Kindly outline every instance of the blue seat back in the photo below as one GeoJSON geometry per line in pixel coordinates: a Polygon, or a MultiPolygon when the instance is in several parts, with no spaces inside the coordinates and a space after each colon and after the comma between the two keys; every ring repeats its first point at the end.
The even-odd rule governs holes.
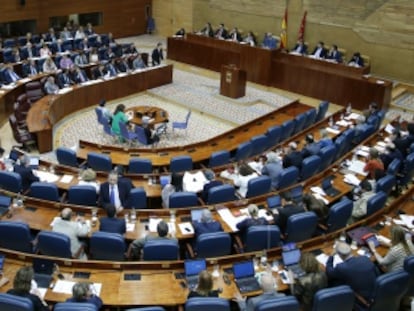
{"type": "Polygon", "coordinates": [[[93,233],[90,239],[90,254],[92,259],[97,260],[123,261],[125,258],[124,254],[126,250],[126,244],[123,236],[117,233],[102,232],[98,231],[93,233]]]}
{"type": "Polygon", "coordinates": [[[169,197],[169,208],[175,208],[188,207],[200,205],[198,203],[198,198],[196,193],[192,192],[173,192],[169,197]]]}
{"type": "Polygon", "coordinates": [[[135,133],[137,136],[137,138],[138,142],[144,145],[148,145],[149,143],[146,135],[145,132],[144,128],[140,126],[136,126],[135,129],[135,133]]]}
{"type": "Polygon", "coordinates": [[[248,185],[247,189],[246,198],[249,198],[266,194],[271,191],[271,179],[269,176],[263,175],[258,177],[250,179],[248,182],[248,185]]]}
{"type": "Polygon", "coordinates": [[[224,256],[231,254],[231,238],[229,234],[225,232],[216,232],[212,233],[205,233],[198,236],[196,241],[197,257],[200,258],[206,258],[224,256]]]}
{"type": "Polygon", "coordinates": [[[319,290],[314,296],[313,303],[312,311],[333,311],[331,310],[340,311],[353,311],[355,296],[353,291],[348,285],[341,285],[343,286],[338,286],[319,290]]]}
{"type": "Polygon", "coordinates": [[[267,130],[266,134],[268,137],[268,144],[269,142],[268,148],[270,148],[277,145],[280,141],[282,128],[278,125],[276,125],[271,127],[267,130]]]}
{"type": "Polygon", "coordinates": [[[74,167],[78,167],[78,163],[75,151],[69,148],[64,147],[60,147],[56,149],[56,156],[59,164],[74,167]]]}
{"type": "Polygon", "coordinates": [[[112,161],[110,156],[109,155],[92,152],[89,152],[87,156],[87,162],[89,167],[96,171],[100,171],[109,172],[112,170],[112,161]]]}
{"type": "Polygon", "coordinates": [[[4,293],[0,293],[0,310],[5,311],[33,311],[34,309],[32,301],[28,298],[18,296],[4,293]]]}
{"type": "Polygon", "coordinates": [[[262,250],[281,246],[280,245],[280,230],[278,226],[274,225],[262,225],[258,226],[252,226],[248,228],[246,235],[245,246],[244,248],[245,252],[259,251],[262,250]]]}
{"type": "Polygon", "coordinates": [[[54,257],[68,258],[72,258],[70,238],[66,235],[58,232],[48,231],[40,231],[37,237],[38,241],[37,247],[40,253],[41,254],[54,257]]]}
{"type": "Polygon", "coordinates": [[[330,145],[332,146],[327,146],[321,149],[319,153],[319,157],[321,158],[321,163],[319,169],[320,172],[325,170],[333,161],[335,159],[336,151],[336,146],[334,145],[330,145]]]}
{"type": "Polygon", "coordinates": [[[54,311],[80,311],[78,310],[87,311],[97,311],[96,307],[94,304],[90,303],[70,302],[64,302],[60,303],[57,303],[54,307],[54,311]]]}
{"type": "Polygon", "coordinates": [[[313,108],[305,112],[306,118],[305,125],[304,123],[303,129],[307,129],[308,128],[315,123],[316,118],[317,114],[317,112],[315,108],[313,108]]]}
{"type": "Polygon", "coordinates": [[[394,158],[388,166],[387,169],[386,173],[390,175],[395,175],[399,172],[401,165],[401,160],[396,158],[394,158]]]}
{"type": "Polygon", "coordinates": [[[281,142],[286,140],[287,139],[292,136],[294,130],[295,124],[295,120],[286,120],[281,126],[281,136],[280,140],[281,142]]]}
{"type": "Polygon", "coordinates": [[[322,101],[319,105],[318,112],[316,117],[315,122],[318,122],[325,118],[326,113],[329,107],[329,102],[327,101],[322,101]]]}
{"type": "Polygon", "coordinates": [[[138,158],[131,158],[129,162],[128,169],[128,173],[135,174],[148,174],[152,173],[152,163],[150,159],[138,158]]]}
{"type": "Polygon", "coordinates": [[[13,192],[18,193],[22,191],[22,182],[21,177],[18,173],[5,171],[0,171],[0,188],[9,191],[13,192]]]}
{"type": "Polygon", "coordinates": [[[396,183],[396,179],[395,176],[391,175],[385,175],[385,176],[379,179],[376,184],[376,192],[382,191],[388,195],[390,194],[396,183]]]}
{"type": "Polygon", "coordinates": [[[234,186],[233,186],[229,184],[225,184],[211,188],[208,190],[207,201],[208,204],[215,204],[230,201],[232,201],[236,199],[234,186]]]}
{"type": "Polygon", "coordinates": [[[225,165],[229,163],[230,161],[230,152],[226,150],[220,150],[222,151],[213,152],[210,157],[208,165],[208,167],[213,168],[219,166],[225,165]]]}
{"type": "Polygon", "coordinates": [[[185,311],[230,311],[230,304],[228,300],[222,298],[212,297],[194,297],[192,298],[187,300],[187,301],[185,305],[185,311]]]}
{"type": "Polygon", "coordinates": [[[306,121],[306,117],[305,113],[300,113],[302,114],[297,115],[294,120],[295,120],[295,124],[294,129],[292,134],[294,135],[302,131],[304,127],[306,121]]]}
{"type": "Polygon", "coordinates": [[[33,182],[30,186],[30,196],[40,199],[58,202],[59,200],[59,191],[57,185],[55,184],[44,182],[33,182]]]}
{"type": "Polygon", "coordinates": [[[188,171],[193,169],[193,162],[191,156],[183,155],[185,156],[178,156],[171,158],[170,163],[170,172],[181,172],[188,171]]]}
{"type": "Polygon", "coordinates": [[[251,142],[249,141],[240,144],[235,152],[234,156],[234,160],[237,162],[244,160],[249,157],[252,153],[253,146],[251,142]]]}
{"type": "Polygon", "coordinates": [[[29,226],[25,223],[20,222],[0,221],[0,247],[26,253],[33,253],[33,245],[32,243],[33,239],[31,235],[29,226]]]}
{"type": "Polygon", "coordinates": [[[381,191],[380,191],[375,194],[375,195],[368,199],[367,204],[367,212],[366,216],[369,216],[382,209],[385,205],[387,198],[387,194],[381,191]]]}
{"type": "Polygon", "coordinates": [[[154,306],[155,307],[151,307],[135,308],[127,309],[124,311],[164,311],[166,310],[162,307],[154,306]]]}
{"type": "Polygon", "coordinates": [[[286,237],[285,242],[300,242],[311,238],[315,232],[317,226],[318,218],[316,214],[311,211],[296,214],[289,216],[287,223],[286,231],[285,233],[286,237]]]}
{"type": "Polygon", "coordinates": [[[414,296],[414,255],[409,255],[411,256],[406,257],[404,261],[404,270],[409,274],[410,278],[410,280],[407,289],[406,296],[414,296]]]}
{"type": "Polygon", "coordinates": [[[353,207],[353,202],[350,200],[345,198],[340,201],[334,204],[329,210],[328,218],[326,224],[328,228],[328,232],[332,232],[340,229],[346,226],[348,221],[351,216],[353,207]]]}
{"type": "Polygon", "coordinates": [[[283,171],[280,173],[279,182],[279,189],[283,189],[288,187],[294,184],[298,181],[299,175],[299,171],[297,167],[293,166],[281,170],[283,171]]]}
{"type": "Polygon", "coordinates": [[[131,189],[128,199],[127,208],[144,209],[148,208],[147,207],[147,196],[144,188],[140,187],[136,188],[131,189]]]}
{"type": "Polygon", "coordinates": [[[320,169],[321,162],[321,158],[319,156],[315,155],[311,155],[303,160],[302,164],[301,173],[301,180],[306,180],[315,175],[320,169]]]}
{"type": "Polygon", "coordinates": [[[259,135],[252,137],[250,141],[252,144],[252,151],[251,156],[258,155],[262,153],[267,149],[268,145],[268,138],[266,135],[262,134],[260,135],[259,135]]]}
{"type": "Polygon", "coordinates": [[[68,203],[71,204],[89,206],[96,206],[97,199],[96,188],[90,185],[74,185],[76,186],[71,186],[68,190],[68,203]]]}
{"type": "Polygon", "coordinates": [[[177,240],[159,239],[161,240],[150,240],[145,243],[143,250],[143,259],[146,261],[156,261],[171,260],[175,260],[179,259],[179,248],[177,240]]]}
{"type": "Polygon", "coordinates": [[[267,299],[260,302],[258,304],[255,309],[255,311],[300,311],[300,306],[298,301],[297,300],[294,296],[287,296],[283,297],[279,297],[267,299]]]}

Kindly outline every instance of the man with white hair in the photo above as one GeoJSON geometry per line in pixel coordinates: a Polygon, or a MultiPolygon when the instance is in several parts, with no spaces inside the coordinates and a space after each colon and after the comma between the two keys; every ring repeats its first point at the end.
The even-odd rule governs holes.
{"type": "Polygon", "coordinates": [[[242,297],[240,293],[236,292],[235,298],[239,306],[240,311],[254,311],[259,304],[261,302],[265,300],[285,296],[285,294],[277,292],[277,284],[274,279],[272,275],[266,272],[261,274],[259,279],[259,283],[263,291],[263,294],[256,297],[249,298],[246,303],[246,297],[242,297]]]}
{"type": "Polygon", "coordinates": [[[380,273],[372,261],[367,256],[354,256],[352,255],[350,246],[344,242],[338,242],[336,246],[335,251],[342,261],[341,263],[335,265],[333,264],[334,256],[330,256],[326,265],[326,272],[330,284],[341,285],[348,285],[358,294],[367,300],[369,299],[374,290],[375,282],[376,278],[380,273]]]}
{"type": "Polygon", "coordinates": [[[264,166],[261,171],[262,175],[268,175],[271,179],[271,184],[273,189],[277,189],[279,185],[280,175],[283,169],[281,160],[279,159],[278,155],[274,152],[270,152],[266,155],[267,159],[266,163],[264,166]]]}
{"type": "Polygon", "coordinates": [[[193,224],[195,234],[195,238],[202,234],[207,233],[223,231],[220,222],[214,220],[211,213],[208,209],[203,209],[200,221],[195,221],[193,224]]]}
{"type": "Polygon", "coordinates": [[[285,155],[283,159],[283,167],[286,168],[292,166],[296,166],[300,171],[300,169],[302,165],[303,157],[300,151],[297,150],[298,147],[296,142],[290,142],[286,151],[285,150],[285,155]]]}

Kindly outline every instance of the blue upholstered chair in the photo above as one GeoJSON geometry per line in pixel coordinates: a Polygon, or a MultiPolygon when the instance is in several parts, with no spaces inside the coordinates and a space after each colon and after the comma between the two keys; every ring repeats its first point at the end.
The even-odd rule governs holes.
{"type": "Polygon", "coordinates": [[[394,158],[388,166],[386,172],[389,175],[393,175],[393,176],[397,175],[400,169],[401,165],[402,164],[400,159],[394,158]]]}
{"type": "Polygon", "coordinates": [[[253,150],[253,146],[251,142],[250,141],[248,142],[240,143],[234,154],[234,160],[237,162],[242,161],[248,158],[252,154],[253,150]]]}
{"type": "Polygon", "coordinates": [[[97,153],[93,152],[89,152],[87,156],[87,163],[89,167],[96,171],[100,171],[109,172],[112,170],[112,160],[110,156],[105,154],[97,153]]]}
{"type": "Polygon", "coordinates": [[[181,122],[177,121],[173,121],[172,123],[172,127],[173,133],[175,129],[182,129],[187,130],[189,119],[191,115],[191,110],[189,110],[185,118],[185,121],[181,122]]]}
{"type": "Polygon", "coordinates": [[[389,195],[396,184],[396,180],[395,176],[386,174],[388,175],[386,175],[378,180],[376,184],[376,190],[374,191],[378,192],[381,191],[389,195]]]}
{"type": "Polygon", "coordinates": [[[347,285],[343,285],[334,287],[322,289],[315,293],[313,302],[312,311],[333,311],[331,310],[340,311],[352,311],[353,309],[355,297],[353,290],[347,285]]]}
{"type": "Polygon", "coordinates": [[[316,117],[315,122],[318,122],[325,118],[326,113],[329,107],[329,102],[327,101],[323,101],[319,104],[317,116],[316,117]]]}
{"type": "Polygon", "coordinates": [[[231,254],[231,238],[229,233],[223,232],[215,232],[213,233],[205,233],[198,236],[196,240],[196,253],[191,249],[189,244],[186,244],[190,254],[190,257],[205,258],[224,256],[231,254]]]}
{"type": "Polygon", "coordinates": [[[144,188],[140,187],[136,188],[131,189],[128,199],[128,202],[126,208],[144,209],[147,208],[147,196],[144,188]]]}
{"type": "Polygon", "coordinates": [[[146,136],[144,128],[140,126],[136,126],[135,129],[136,138],[139,143],[145,146],[150,144],[149,143],[147,136],[146,136]]]}
{"type": "Polygon", "coordinates": [[[306,117],[305,113],[300,113],[302,114],[297,115],[294,120],[295,120],[295,124],[292,135],[293,134],[294,135],[300,132],[304,129],[304,126],[306,121],[306,117]]]}
{"type": "Polygon", "coordinates": [[[215,204],[236,200],[237,198],[235,194],[235,187],[229,184],[224,184],[209,189],[208,192],[207,198],[207,202],[205,203],[211,204],[215,204]]]}
{"type": "Polygon", "coordinates": [[[334,143],[336,148],[336,152],[335,159],[336,160],[342,157],[345,153],[347,149],[347,142],[346,137],[345,137],[342,135],[340,135],[335,141],[334,143]]]}
{"type": "Polygon", "coordinates": [[[96,307],[95,305],[90,303],[70,302],[64,302],[60,303],[57,303],[54,307],[54,311],[81,311],[79,310],[86,311],[97,311],[96,307]]]}
{"type": "Polygon", "coordinates": [[[71,186],[68,190],[68,203],[71,204],[87,206],[96,206],[97,202],[97,199],[96,188],[90,185],[74,185],[76,186],[71,186]]]}
{"type": "Polygon", "coordinates": [[[3,43],[4,48],[12,48],[16,46],[16,40],[13,38],[7,38],[9,39],[5,39],[3,43]]]}
{"type": "Polygon", "coordinates": [[[412,179],[414,175],[414,152],[407,155],[407,156],[403,162],[402,167],[400,171],[400,176],[397,177],[397,190],[399,191],[403,188],[407,187],[407,185],[412,179]]]}
{"type": "Polygon", "coordinates": [[[152,163],[150,159],[140,158],[131,158],[129,162],[128,169],[128,173],[133,174],[148,174],[152,173],[153,168],[152,167],[152,163]]]}
{"type": "Polygon", "coordinates": [[[327,146],[321,149],[318,155],[321,159],[321,163],[319,167],[319,172],[321,172],[325,170],[333,161],[335,159],[336,153],[336,146],[334,145],[330,146],[327,146]]]}
{"type": "Polygon", "coordinates": [[[178,241],[176,240],[160,239],[162,240],[150,240],[146,242],[143,248],[143,261],[158,261],[171,260],[175,260],[179,259],[179,248],[178,241]]]}
{"type": "Polygon", "coordinates": [[[72,258],[70,238],[66,234],[50,231],[40,231],[37,237],[38,242],[37,247],[40,254],[48,256],[66,258],[72,258]]]}
{"type": "Polygon", "coordinates": [[[120,133],[122,138],[131,146],[131,145],[138,137],[136,133],[134,132],[130,132],[127,127],[126,123],[125,123],[121,121],[119,123],[120,133]]]}
{"type": "Polygon", "coordinates": [[[9,191],[13,192],[18,193],[22,191],[22,182],[21,177],[18,173],[5,171],[0,171],[0,188],[9,191]]]}
{"type": "Polygon", "coordinates": [[[316,230],[318,219],[317,215],[311,211],[296,214],[289,216],[287,223],[285,235],[285,242],[300,242],[311,238],[314,234],[316,230]]]}
{"type": "Polygon", "coordinates": [[[278,189],[283,189],[288,187],[294,184],[298,181],[299,177],[299,171],[297,167],[293,166],[281,170],[283,171],[280,174],[279,181],[279,185],[278,189]]]}
{"type": "Polygon", "coordinates": [[[257,135],[251,138],[250,141],[252,144],[252,151],[251,156],[262,154],[268,147],[269,143],[268,142],[268,136],[261,134],[262,135],[257,135]]]}
{"type": "Polygon", "coordinates": [[[52,183],[42,182],[33,182],[30,186],[30,188],[29,195],[35,198],[52,201],[58,202],[60,200],[59,195],[59,191],[57,185],[52,183]]]}
{"type": "Polygon", "coordinates": [[[268,129],[266,133],[266,134],[268,137],[268,144],[269,142],[268,148],[270,148],[277,145],[280,141],[281,133],[282,130],[280,126],[278,125],[276,125],[269,128],[268,129]]]}
{"type": "Polygon", "coordinates": [[[169,208],[178,208],[187,207],[198,206],[199,204],[198,198],[196,193],[183,191],[184,192],[178,192],[172,193],[169,197],[169,208]]]}
{"type": "Polygon", "coordinates": [[[368,199],[367,204],[367,212],[366,216],[369,216],[382,209],[385,205],[387,198],[387,194],[381,191],[379,193],[378,191],[375,195],[368,199]]]}
{"type": "Polygon", "coordinates": [[[315,155],[311,155],[303,160],[302,164],[301,173],[301,180],[306,180],[315,175],[320,169],[321,162],[321,158],[319,156],[315,155]]]}
{"type": "Polygon", "coordinates": [[[279,297],[268,299],[262,301],[256,306],[255,311],[300,311],[300,307],[299,303],[295,297],[293,296],[287,296],[285,297],[279,297]]]}
{"type": "Polygon", "coordinates": [[[353,208],[353,202],[350,200],[345,198],[330,207],[328,217],[326,223],[326,232],[332,232],[338,230],[346,226],[348,221],[351,216],[353,208]]]}
{"type": "Polygon", "coordinates": [[[74,167],[78,167],[79,165],[75,151],[69,148],[65,147],[58,147],[56,150],[56,156],[59,164],[74,167]]]}
{"type": "Polygon", "coordinates": [[[292,136],[294,129],[295,125],[295,121],[294,119],[292,120],[288,120],[281,124],[281,135],[280,142],[282,142],[292,136]]]}
{"type": "Polygon", "coordinates": [[[410,278],[410,279],[405,296],[414,296],[414,255],[409,255],[411,256],[406,257],[404,261],[404,270],[409,274],[410,278]]]}
{"type": "Polygon", "coordinates": [[[98,231],[93,233],[90,239],[90,255],[92,259],[97,260],[122,261],[125,259],[126,244],[123,236],[119,234],[115,233],[103,232],[98,231]]]}
{"type": "Polygon", "coordinates": [[[193,169],[193,162],[191,156],[184,155],[182,156],[178,156],[171,158],[170,163],[170,172],[181,172],[188,171],[193,169]]]}
{"type": "Polygon", "coordinates": [[[308,128],[315,123],[316,118],[317,114],[317,112],[315,108],[313,108],[311,109],[306,111],[305,113],[306,119],[304,124],[303,129],[307,129],[308,128]]]}
{"type": "Polygon", "coordinates": [[[5,311],[33,311],[33,305],[32,301],[28,298],[18,296],[4,293],[0,293],[0,310],[5,311]]]}
{"type": "Polygon", "coordinates": [[[28,224],[22,222],[0,221],[0,248],[3,248],[17,251],[27,253],[33,253],[34,249],[33,240],[28,224]]]}
{"type": "Polygon", "coordinates": [[[249,198],[266,194],[271,191],[271,179],[269,176],[263,175],[258,177],[250,179],[248,182],[248,185],[247,189],[246,198],[249,198]]]}
{"type": "Polygon", "coordinates": [[[187,300],[186,304],[185,305],[185,311],[230,311],[230,304],[228,300],[226,299],[214,297],[194,297],[192,298],[187,300]]]}
{"type": "Polygon", "coordinates": [[[230,152],[226,150],[220,150],[222,151],[213,152],[210,157],[208,165],[208,167],[213,168],[219,166],[225,165],[229,163],[230,161],[230,152]]]}
{"type": "Polygon", "coordinates": [[[279,247],[281,243],[280,236],[280,230],[278,226],[274,225],[259,225],[257,226],[252,226],[247,229],[244,245],[241,245],[243,250],[246,252],[260,251],[266,249],[274,248],[275,247],[279,247]]]}

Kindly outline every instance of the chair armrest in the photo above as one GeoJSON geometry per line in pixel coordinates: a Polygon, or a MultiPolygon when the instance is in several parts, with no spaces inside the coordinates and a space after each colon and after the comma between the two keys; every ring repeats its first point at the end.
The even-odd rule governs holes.
{"type": "Polygon", "coordinates": [[[60,199],[61,204],[62,203],[66,202],[67,196],[67,192],[65,191],[62,195],[60,199]]]}
{"type": "Polygon", "coordinates": [[[241,240],[240,236],[236,235],[234,235],[234,239],[235,243],[234,244],[234,248],[236,252],[237,253],[239,254],[244,252],[244,249],[243,244],[241,240]]]}
{"type": "Polygon", "coordinates": [[[178,311],[184,311],[184,306],[183,305],[179,305],[178,307],[178,311]]]}
{"type": "Polygon", "coordinates": [[[84,250],[84,245],[81,245],[76,253],[75,252],[74,259],[79,259],[80,256],[84,250]]]}
{"type": "Polygon", "coordinates": [[[325,231],[329,230],[328,229],[328,228],[325,224],[319,223],[318,222],[318,227],[325,231]]]}
{"type": "Polygon", "coordinates": [[[191,258],[195,258],[195,253],[190,243],[187,242],[186,244],[186,248],[188,253],[190,257],[191,258]]]}
{"type": "Polygon", "coordinates": [[[202,198],[200,197],[198,197],[198,201],[202,207],[203,206],[206,205],[206,204],[202,198]]]}
{"type": "Polygon", "coordinates": [[[357,301],[355,301],[364,307],[367,308],[370,306],[370,303],[363,297],[359,294],[355,292],[354,293],[357,301]]]}

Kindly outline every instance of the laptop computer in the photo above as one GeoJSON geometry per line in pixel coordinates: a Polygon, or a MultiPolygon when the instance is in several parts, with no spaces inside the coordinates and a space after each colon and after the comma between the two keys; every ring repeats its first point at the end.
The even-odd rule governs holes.
{"type": "Polygon", "coordinates": [[[35,156],[31,155],[29,157],[29,167],[33,169],[38,169],[39,165],[39,160],[40,160],[39,156],[35,156]]]}
{"type": "Polygon", "coordinates": [[[197,222],[201,220],[203,209],[192,209],[191,212],[191,218],[192,222],[197,222]]]}
{"type": "Polygon", "coordinates": [[[15,149],[11,149],[9,155],[9,159],[13,161],[14,162],[15,162],[19,159],[20,153],[15,149]]]}
{"type": "Polygon", "coordinates": [[[333,197],[339,195],[341,192],[337,189],[332,186],[332,178],[330,177],[326,178],[322,181],[322,188],[325,193],[329,196],[333,197]]]}
{"type": "Polygon", "coordinates": [[[34,258],[32,263],[34,272],[34,278],[39,288],[49,288],[51,282],[53,278],[54,266],[54,262],[50,260],[39,258],[34,258]]]}
{"type": "Polygon", "coordinates": [[[0,195],[0,217],[6,214],[9,210],[9,208],[11,204],[11,197],[3,195],[0,195]]]}
{"type": "Polygon", "coordinates": [[[255,276],[255,273],[253,261],[244,261],[246,262],[233,263],[233,271],[234,279],[236,284],[241,294],[261,290],[260,286],[255,276]]]}
{"type": "Polygon", "coordinates": [[[296,248],[297,249],[285,250],[282,253],[282,257],[283,263],[285,267],[287,270],[291,270],[296,278],[304,275],[305,274],[301,267],[300,268],[299,262],[301,255],[301,254],[300,250],[296,248]]]}
{"type": "Polygon", "coordinates": [[[187,282],[188,288],[191,290],[195,289],[198,283],[198,276],[201,271],[206,270],[206,263],[205,259],[198,259],[194,260],[185,260],[184,263],[185,275],[187,282]]]}

